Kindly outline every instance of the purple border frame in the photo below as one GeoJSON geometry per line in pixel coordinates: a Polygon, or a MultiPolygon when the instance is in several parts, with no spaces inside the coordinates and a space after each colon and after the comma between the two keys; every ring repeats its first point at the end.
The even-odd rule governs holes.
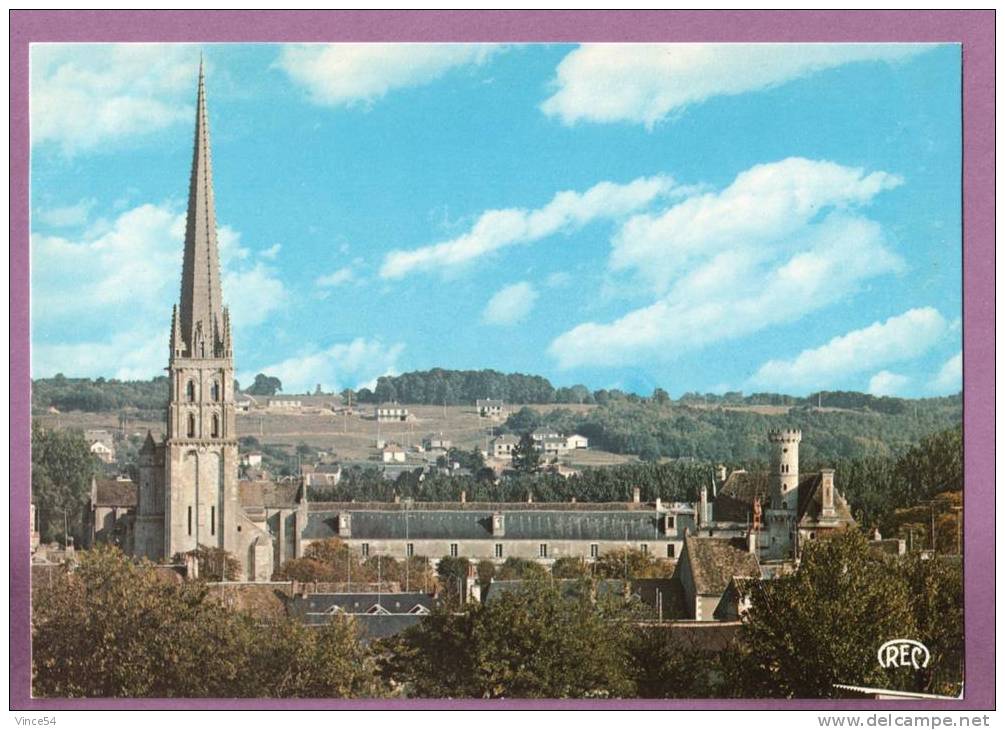
{"type": "Polygon", "coordinates": [[[969,711],[995,708],[994,320],[995,194],[994,11],[215,11],[10,11],[10,467],[10,710],[252,709],[677,709],[922,710],[969,711]],[[910,701],[877,705],[876,700],[625,700],[621,701],[565,700],[407,700],[38,700],[30,698],[29,536],[24,517],[28,514],[30,485],[29,186],[28,46],[32,42],[96,42],[100,41],[217,42],[348,41],[487,41],[560,42],[595,41],[959,42],[963,50],[963,141],[964,431],[967,492],[965,503],[965,696],[963,701],[910,701]]]}

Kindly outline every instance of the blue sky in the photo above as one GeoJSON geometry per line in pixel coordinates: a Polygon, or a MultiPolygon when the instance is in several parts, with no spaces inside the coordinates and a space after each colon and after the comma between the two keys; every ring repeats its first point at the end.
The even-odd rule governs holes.
{"type": "Polygon", "coordinates": [[[438,45],[42,45],[32,49],[32,374],[149,378],[165,368],[171,305],[177,300],[199,52],[205,56],[225,300],[232,306],[239,379],[264,371],[282,378],[287,391],[367,385],[380,375],[437,366],[541,373],[557,384],[637,390],[811,392],[818,389],[851,389],[891,395],[926,396],[958,392],[961,378],[960,53],[957,45],[438,45]]]}

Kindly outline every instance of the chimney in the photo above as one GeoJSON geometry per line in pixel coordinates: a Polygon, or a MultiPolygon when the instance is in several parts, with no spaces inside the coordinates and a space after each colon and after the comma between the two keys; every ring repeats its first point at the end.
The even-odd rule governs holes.
{"type": "Polygon", "coordinates": [[[757,556],[757,532],[754,530],[748,530],[747,538],[748,544],[748,552],[753,555],[757,556]]]}
{"type": "Polygon", "coordinates": [[[640,489],[637,485],[633,489],[633,496],[632,501],[636,504],[640,503],[641,497],[640,489]]]}
{"type": "Polygon", "coordinates": [[[721,464],[717,466],[717,477],[720,482],[724,482],[727,477],[727,471],[725,465],[721,464]]]}
{"type": "Polygon", "coordinates": [[[702,485],[700,492],[697,521],[699,526],[704,525],[707,519],[708,513],[708,496],[706,487],[702,485]]]}
{"type": "Polygon", "coordinates": [[[662,505],[661,500],[658,496],[655,501],[655,508],[657,512],[661,511],[662,509],[662,505]]]}
{"type": "Polygon", "coordinates": [[[492,536],[505,536],[505,520],[504,515],[500,512],[495,512],[492,517],[492,536]]]}
{"type": "Polygon", "coordinates": [[[466,491],[462,490],[460,494],[460,503],[465,505],[466,501],[466,491]]]}
{"type": "Polygon", "coordinates": [[[340,537],[346,538],[351,537],[351,514],[347,512],[340,512],[338,518],[338,533],[340,537]]]}
{"type": "Polygon", "coordinates": [[[533,496],[532,492],[528,489],[527,498],[527,503],[529,504],[533,503],[533,496]]]}
{"type": "Polygon", "coordinates": [[[836,518],[836,513],[834,503],[834,469],[821,469],[822,508],[821,513],[821,518],[836,518]]]}

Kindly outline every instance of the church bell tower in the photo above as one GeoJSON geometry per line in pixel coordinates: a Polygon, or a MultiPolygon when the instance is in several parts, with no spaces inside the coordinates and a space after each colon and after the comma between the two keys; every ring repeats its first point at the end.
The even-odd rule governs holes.
{"type": "Polygon", "coordinates": [[[164,554],[168,557],[203,546],[223,548],[237,554],[238,508],[238,451],[236,427],[233,353],[228,309],[222,303],[208,119],[203,69],[200,63],[192,168],[190,177],[180,299],[172,314],[169,363],[170,394],[167,415],[167,436],[164,445],[164,554]]]}

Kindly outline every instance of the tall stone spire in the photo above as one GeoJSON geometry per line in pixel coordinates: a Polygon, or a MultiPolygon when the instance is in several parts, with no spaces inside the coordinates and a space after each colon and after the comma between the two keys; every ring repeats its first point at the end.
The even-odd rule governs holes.
{"type": "Polygon", "coordinates": [[[180,303],[177,330],[183,342],[172,342],[172,355],[179,351],[186,357],[221,357],[224,350],[223,306],[220,279],[208,118],[206,106],[203,65],[200,59],[193,159],[190,181],[180,303]]]}

